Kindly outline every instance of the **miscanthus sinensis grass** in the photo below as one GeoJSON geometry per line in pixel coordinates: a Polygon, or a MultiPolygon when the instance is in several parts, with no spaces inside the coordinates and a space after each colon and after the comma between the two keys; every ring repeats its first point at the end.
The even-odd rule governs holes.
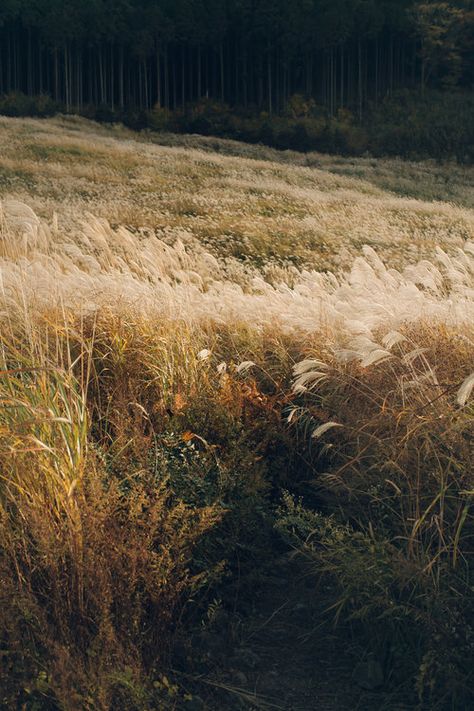
{"type": "Polygon", "coordinates": [[[222,141],[213,148],[208,139],[161,137],[161,146],[117,128],[106,129],[70,119],[44,122],[0,120],[4,149],[0,158],[0,398],[2,569],[3,639],[18,641],[26,630],[34,642],[21,663],[24,674],[37,674],[38,640],[43,639],[52,672],[43,681],[66,708],[71,687],[77,692],[76,707],[91,693],[98,709],[130,703],[116,691],[128,684],[142,695],[149,649],[161,660],[156,634],[142,636],[139,630],[158,630],[164,645],[183,598],[194,593],[208,573],[190,570],[194,549],[222,520],[221,501],[238,485],[239,496],[251,496],[268,488],[275,440],[285,455],[283,468],[289,472],[290,451],[304,447],[304,460],[332,519],[314,516],[287,495],[282,527],[306,531],[300,546],[317,568],[334,576],[340,588],[333,609],[374,622],[402,645],[409,624],[423,640],[412,646],[420,695],[430,688],[465,688],[467,675],[463,665],[473,642],[469,623],[473,492],[471,428],[474,378],[474,222],[469,169],[362,159],[358,161],[278,153],[222,141]],[[199,479],[179,470],[179,482],[193,489],[179,495],[169,483],[168,447],[155,444],[170,439],[170,451],[197,442],[199,479]],[[218,467],[218,488],[205,488],[206,477],[218,467]],[[451,202],[438,201],[444,180],[451,202]],[[120,683],[109,669],[128,670],[120,683]],[[83,636],[76,648],[72,642],[78,624],[83,636]]]}
{"type": "Polygon", "coordinates": [[[229,151],[228,142],[215,141],[213,152],[208,141],[194,137],[174,138],[174,145],[160,145],[120,129],[105,129],[85,121],[69,119],[45,121],[0,119],[0,188],[3,195],[28,203],[39,216],[51,222],[56,211],[61,229],[71,235],[81,229],[81,222],[87,212],[136,232],[141,231],[168,242],[194,240],[217,257],[234,257],[260,265],[270,263],[322,270],[348,269],[364,244],[374,246],[396,268],[421,258],[429,258],[437,245],[451,252],[473,236],[472,169],[430,164],[408,164],[391,161],[347,160],[314,155],[304,157],[255,147],[245,150],[236,143],[229,151]]]}
{"type": "Polygon", "coordinates": [[[178,233],[172,246],[154,235],[135,234],[123,227],[113,227],[104,219],[86,216],[79,230],[71,235],[58,227],[56,219],[51,225],[40,219],[27,205],[11,199],[2,201],[1,216],[2,298],[6,304],[51,305],[77,309],[86,314],[103,307],[133,309],[142,315],[171,317],[191,323],[206,321],[229,324],[240,322],[258,328],[272,326],[284,332],[324,332],[328,346],[341,347],[340,357],[347,360],[359,356],[365,366],[390,355],[391,333],[402,325],[419,321],[442,323],[460,332],[472,325],[474,243],[467,240],[449,256],[440,246],[434,250],[431,258],[397,269],[384,262],[373,248],[364,246],[347,273],[335,273],[287,267],[245,265],[235,259],[218,260],[196,241],[183,242],[178,233]]]}

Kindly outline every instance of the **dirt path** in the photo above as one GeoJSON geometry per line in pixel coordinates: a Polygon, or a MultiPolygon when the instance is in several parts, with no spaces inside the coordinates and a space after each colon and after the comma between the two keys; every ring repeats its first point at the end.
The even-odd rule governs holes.
{"type": "Polygon", "coordinates": [[[404,711],[415,707],[403,700],[403,695],[389,690],[384,680],[373,690],[361,688],[367,684],[364,672],[365,650],[356,645],[349,630],[334,629],[329,614],[323,614],[331,599],[329,590],[315,590],[314,582],[307,577],[301,565],[284,561],[255,593],[248,609],[216,624],[200,641],[206,646],[207,664],[198,680],[204,691],[193,708],[212,711],[274,709],[289,711],[404,711]]]}

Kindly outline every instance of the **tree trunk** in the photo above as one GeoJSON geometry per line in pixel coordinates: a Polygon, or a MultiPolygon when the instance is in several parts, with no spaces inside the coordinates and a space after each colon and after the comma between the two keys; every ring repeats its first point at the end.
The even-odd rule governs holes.
{"type": "Polygon", "coordinates": [[[202,99],[202,49],[200,44],[198,47],[198,53],[197,70],[198,74],[197,78],[197,82],[198,100],[202,99]]]}
{"type": "Polygon", "coordinates": [[[115,45],[111,44],[110,53],[110,101],[112,112],[115,108],[115,55],[114,46],[115,45]]]}
{"type": "Polygon", "coordinates": [[[181,53],[181,102],[183,110],[184,111],[185,104],[186,100],[186,90],[185,67],[185,46],[183,42],[181,53]]]}
{"type": "Polygon", "coordinates": [[[123,45],[120,45],[119,54],[119,104],[121,109],[123,109],[125,104],[124,95],[124,50],[123,45]]]}
{"type": "Polygon", "coordinates": [[[224,60],[224,54],[223,45],[221,41],[219,49],[220,71],[220,87],[221,101],[224,102],[225,100],[225,78],[224,67],[225,69],[224,60]]]}
{"type": "Polygon", "coordinates": [[[54,51],[54,65],[55,87],[55,98],[58,102],[60,98],[59,93],[59,70],[58,55],[58,51],[56,48],[54,51]]]}
{"type": "Polygon", "coordinates": [[[267,71],[268,93],[268,107],[269,113],[271,116],[273,109],[272,86],[272,64],[271,49],[269,44],[267,55],[267,71]]]}
{"type": "Polygon", "coordinates": [[[344,46],[345,45],[341,44],[340,51],[341,74],[340,75],[340,103],[341,107],[344,107],[344,46]]]}
{"type": "Polygon", "coordinates": [[[100,102],[105,104],[105,82],[103,62],[103,54],[102,47],[99,51],[99,75],[100,97],[100,102]]]}
{"type": "Polygon", "coordinates": [[[164,99],[165,109],[169,109],[170,105],[169,98],[170,100],[169,93],[169,77],[168,54],[168,46],[169,45],[165,44],[164,53],[164,99]]]}

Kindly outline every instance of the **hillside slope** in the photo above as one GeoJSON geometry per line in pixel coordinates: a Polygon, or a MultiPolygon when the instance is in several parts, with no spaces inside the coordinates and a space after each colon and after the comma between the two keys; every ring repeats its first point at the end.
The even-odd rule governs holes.
{"type": "Polygon", "coordinates": [[[5,708],[66,709],[150,709],[319,708],[468,708],[472,700],[473,393],[474,389],[474,170],[446,164],[337,159],[315,154],[302,155],[195,137],[133,135],[119,127],[101,127],[78,118],[43,121],[0,119],[0,652],[9,661],[0,672],[1,705],[5,708]]]}
{"type": "Polygon", "coordinates": [[[411,163],[393,160],[349,159],[278,151],[223,140],[155,134],[138,136],[121,128],[106,128],[81,119],[67,118],[51,120],[0,119],[0,189],[3,197],[11,196],[28,203],[39,216],[50,220],[56,211],[61,228],[76,229],[87,213],[136,230],[148,227],[156,236],[170,240],[177,234],[188,240],[194,239],[220,257],[235,257],[240,260],[313,267],[319,269],[349,267],[364,243],[379,248],[394,267],[420,257],[430,257],[435,244],[452,250],[473,235],[474,169],[451,164],[411,163]]]}

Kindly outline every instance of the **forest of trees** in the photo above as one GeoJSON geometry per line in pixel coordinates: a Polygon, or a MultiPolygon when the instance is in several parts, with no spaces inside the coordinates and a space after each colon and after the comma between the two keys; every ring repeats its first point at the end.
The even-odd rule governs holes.
{"type": "Polygon", "coordinates": [[[177,109],[204,98],[278,114],[294,93],[312,98],[332,115],[345,106],[361,117],[367,105],[374,105],[399,88],[416,88],[422,93],[426,87],[472,88],[474,81],[474,0],[417,3],[412,0],[0,0],[0,95],[18,91],[30,96],[46,94],[69,109],[105,105],[115,110],[127,107],[177,109]]]}

